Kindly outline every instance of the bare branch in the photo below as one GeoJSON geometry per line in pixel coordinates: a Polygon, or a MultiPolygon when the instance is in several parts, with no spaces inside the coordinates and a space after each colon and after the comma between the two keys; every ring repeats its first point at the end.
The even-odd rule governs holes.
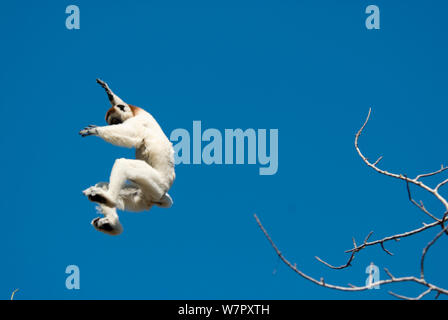
{"type": "Polygon", "coordinates": [[[418,175],[413,179],[408,178],[406,175],[393,173],[376,167],[382,159],[382,156],[372,163],[364,156],[359,147],[358,141],[369,120],[371,113],[370,108],[367,117],[360,130],[356,133],[354,143],[358,154],[367,166],[379,173],[386,176],[405,181],[409,200],[430,218],[434,220],[432,223],[423,223],[423,226],[410,231],[397,234],[373,241],[368,242],[374,231],[369,233],[361,245],[358,245],[353,237],[353,248],[344,252],[351,254],[346,263],[340,266],[334,266],[316,256],[317,260],[330,268],[339,270],[349,267],[354,259],[356,254],[365,248],[379,244],[383,250],[390,255],[394,254],[385,248],[385,242],[393,240],[398,241],[403,238],[411,236],[427,230],[436,226],[441,226],[442,230],[425,246],[422,253],[420,265],[420,277],[411,276],[403,277],[396,277],[391,274],[388,269],[384,269],[389,278],[386,280],[381,280],[371,284],[363,286],[355,286],[351,284],[344,286],[334,285],[326,283],[323,278],[318,280],[299,269],[296,264],[292,265],[283,255],[273,241],[265,229],[256,215],[254,215],[258,225],[281,260],[290,268],[300,276],[320,286],[332,289],[344,291],[364,291],[378,285],[382,285],[401,282],[413,282],[426,287],[426,290],[416,297],[409,297],[392,292],[388,292],[397,298],[409,300],[419,300],[431,292],[436,292],[436,300],[441,294],[448,295],[448,290],[427,282],[424,273],[424,263],[427,252],[444,233],[448,234],[448,227],[444,225],[448,218],[448,202],[444,197],[439,194],[439,189],[443,186],[448,183],[448,179],[441,182],[434,188],[429,187],[419,179],[436,175],[448,170],[443,164],[439,170],[432,172],[418,175]],[[412,198],[410,184],[412,184],[423,189],[432,195],[444,206],[445,210],[442,218],[438,218],[427,210],[422,201],[419,203],[412,198]]]}
{"type": "MultiPolygon", "coordinates": [[[[361,245],[355,248],[348,250],[344,252],[349,253],[353,251],[359,251],[365,248],[366,247],[375,245],[383,243],[389,241],[394,240],[398,240],[402,238],[408,237],[426,230],[436,226],[441,225],[442,221],[441,222],[437,221],[434,222],[429,224],[425,224],[425,225],[419,228],[406,232],[399,234],[394,235],[383,238],[382,239],[364,243],[361,245]]],[[[448,217],[446,217],[444,221],[446,221],[448,217]]]]}
{"type": "Polygon", "coordinates": [[[379,285],[379,286],[393,283],[406,282],[412,282],[420,284],[429,288],[442,294],[448,295],[448,290],[441,288],[429,283],[424,279],[419,278],[412,276],[395,278],[395,277],[385,280],[381,280],[368,285],[360,286],[356,286],[349,284],[345,286],[334,285],[326,283],[323,279],[319,280],[312,277],[300,270],[297,266],[292,264],[289,260],[287,260],[275,244],[255,213],[254,217],[259,227],[280,259],[291,269],[299,275],[309,281],[320,286],[327,288],[336,290],[353,292],[364,291],[369,289],[375,286],[379,285]]]}
{"type": "Polygon", "coordinates": [[[371,231],[366,237],[364,241],[364,243],[365,245],[373,233],[373,231],[371,231]]]}
{"type": "Polygon", "coordinates": [[[381,244],[381,247],[383,250],[384,251],[388,254],[392,256],[393,256],[393,253],[392,253],[386,249],[383,242],[379,243],[381,244]]]}
{"type": "Polygon", "coordinates": [[[388,276],[392,279],[396,279],[395,278],[390,272],[387,268],[384,268],[384,270],[388,276]]]}
{"type": "Polygon", "coordinates": [[[365,242],[361,245],[357,246],[355,241],[353,248],[345,251],[345,253],[351,253],[351,254],[346,263],[339,266],[335,266],[331,264],[316,256],[315,258],[322,263],[332,269],[340,270],[346,268],[350,266],[355,257],[355,254],[364,249],[370,246],[378,245],[379,244],[383,250],[388,254],[392,256],[393,254],[388,250],[384,247],[384,243],[393,240],[398,241],[402,238],[408,237],[424,231],[426,230],[442,224],[442,222],[448,220],[448,216],[446,216],[443,221],[436,221],[430,224],[425,224],[421,227],[407,232],[390,236],[377,240],[369,242],[365,242]]]}
{"type": "MultiPolygon", "coordinates": [[[[357,152],[366,165],[373,169],[377,172],[384,175],[398,179],[403,180],[416,185],[420,187],[430,193],[434,195],[444,206],[447,211],[448,209],[448,201],[438,194],[438,189],[441,185],[433,189],[426,185],[416,178],[415,179],[411,179],[405,176],[406,175],[392,173],[385,170],[380,169],[376,166],[377,162],[371,164],[368,159],[364,156],[359,147],[358,141],[363,131],[369,120],[371,113],[371,108],[370,108],[366,119],[364,123],[360,129],[355,136],[355,147],[357,152]]],[[[427,176],[432,174],[428,174],[422,175],[419,178],[423,176],[427,176]]],[[[447,183],[446,182],[445,181],[442,185],[447,183]]]]}
{"type": "Polygon", "coordinates": [[[353,251],[350,257],[346,263],[346,264],[339,266],[334,266],[323,260],[317,256],[314,257],[318,260],[318,261],[322,263],[328,267],[337,270],[344,269],[350,266],[351,266],[351,262],[352,262],[355,256],[356,252],[357,251],[353,251]]]}
{"type": "Polygon", "coordinates": [[[383,156],[381,156],[372,164],[375,166],[382,160],[383,156]]]}
{"type": "Polygon", "coordinates": [[[15,299],[14,298],[15,293],[20,289],[15,289],[12,293],[10,299],[11,300],[15,299]]]}
{"type": "Polygon", "coordinates": [[[420,267],[421,265],[421,272],[420,276],[423,280],[424,278],[424,260],[427,253],[429,249],[442,235],[448,228],[448,226],[444,228],[435,236],[433,240],[431,240],[423,250],[421,260],[420,267]]]}
{"type": "Polygon", "coordinates": [[[448,169],[448,167],[444,167],[442,163],[441,168],[442,169],[437,170],[437,171],[425,174],[421,174],[417,176],[414,180],[416,180],[416,181],[420,179],[420,178],[432,176],[443,172],[444,171],[448,169]]]}
{"type": "MultiPolygon", "coordinates": [[[[423,202],[418,203],[412,198],[410,189],[409,182],[410,181],[406,180],[406,183],[408,195],[409,200],[416,206],[426,214],[436,221],[441,221],[433,215],[424,207],[423,202]]],[[[417,176],[416,180],[418,178],[417,176]]]]}
{"type": "MultiPolygon", "coordinates": [[[[389,290],[389,294],[390,294],[400,299],[407,300],[419,300],[425,296],[426,295],[433,291],[433,289],[432,288],[428,288],[427,290],[422,293],[418,296],[414,298],[408,297],[394,293],[390,291],[389,290]]],[[[437,293],[440,294],[440,292],[437,293]]]]}
{"type": "Polygon", "coordinates": [[[445,180],[438,184],[435,188],[436,191],[438,191],[438,189],[447,183],[448,183],[448,179],[445,180]]]}

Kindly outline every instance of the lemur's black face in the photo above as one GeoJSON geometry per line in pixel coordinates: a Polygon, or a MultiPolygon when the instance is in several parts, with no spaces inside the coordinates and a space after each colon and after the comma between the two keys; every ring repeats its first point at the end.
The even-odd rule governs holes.
{"type": "Polygon", "coordinates": [[[109,120],[109,125],[114,125],[122,123],[121,119],[115,117],[111,117],[110,122],[109,120]]]}
{"type": "Polygon", "coordinates": [[[133,113],[130,107],[127,105],[118,104],[109,109],[109,110],[106,115],[106,122],[110,125],[115,125],[123,123],[125,121],[133,116],[133,113]]]}

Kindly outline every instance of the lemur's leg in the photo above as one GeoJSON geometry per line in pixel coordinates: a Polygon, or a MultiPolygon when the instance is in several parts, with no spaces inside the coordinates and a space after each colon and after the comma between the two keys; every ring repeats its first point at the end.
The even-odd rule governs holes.
{"type": "Polygon", "coordinates": [[[168,208],[172,206],[173,202],[171,198],[168,193],[165,193],[159,201],[154,201],[146,196],[145,195],[142,190],[136,183],[130,182],[123,187],[120,191],[118,197],[117,204],[117,208],[128,211],[137,212],[148,210],[154,205],[165,208],[168,208]]]}
{"type": "Polygon", "coordinates": [[[108,183],[100,183],[96,185],[88,188],[86,190],[82,191],[85,196],[87,196],[90,201],[113,208],[117,206],[117,204],[108,197],[108,183]]]}
{"type": "Polygon", "coordinates": [[[105,216],[101,218],[95,218],[91,223],[95,229],[101,232],[111,235],[118,235],[122,233],[123,229],[115,209],[104,205],[98,205],[97,209],[99,213],[105,216]]]}
{"type": "MultiPolygon", "coordinates": [[[[142,160],[116,159],[111,173],[110,182],[108,188],[101,186],[97,186],[89,188],[83,192],[90,200],[111,207],[125,208],[126,204],[123,196],[126,192],[126,188],[125,184],[128,179],[139,187],[138,192],[133,194],[137,197],[133,200],[146,201],[149,209],[150,205],[155,204],[162,207],[170,207],[172,204],[172,199],[166,192],[169,187],[163,180],[158,171],[142,160]]],[[[129,199],[129,195],[126,197],[129,199]]]]}
{"type": "Polygon", "coordinates": [[[167,201],[164,196],[169,188],[169,185],[164,180],[157,170],[144,161],[142,160],[117,159],[112,169],[107,197],[112,201],[116,202],[119,196],[120,191],[123,187],[126,181],[128,180],[138,185],[145,199],[148,201],[156,203],[162,201],[167,201]]]}
{"type": "MultiPolygon", "coordinates": [[[[146,198],[139,186],[131,182],[127,184],[120,190],[118,198],[116,202],[116,207],[121,210],[126,211],[138,212],[148,210],[154,205],[164,208],[168,208],[172,206],[173,202],[170,196],[166,193],[159,201],[155,202],[151,200],[146,198]]],[[[103,200],[103,197],[101,197],[104,193],[108,191],[109,183],[105,182],[101,182],[93,186],[83,191],[83,192],[91,201],[98,202],[97,200],[103,200]]]]}
{"type": "Polygon", "coordinates": [[[103,81],[99,79],[96,79],[97,83],[101,85],[105,90],[108,96],[108,98],[112,106],[118,105],[121,104],[125,104],[126,106],[126,103],[115,94],[112,91],[107,84],[103,81]]]}

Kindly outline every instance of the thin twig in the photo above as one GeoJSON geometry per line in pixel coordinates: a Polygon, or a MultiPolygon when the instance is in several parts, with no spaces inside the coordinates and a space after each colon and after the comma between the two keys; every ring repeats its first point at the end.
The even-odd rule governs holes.
{"type": "MultiPolygon", "coordinates": [[[[426,290],[418,296],[414,298],[410,297],[408,297],[401,295],[395,293],[391,291],[389,291],[389,295],[390,294],[400,299],[407,300],[419,300],[425,296],[426,295],[433,291],[433,289],[431,288],[429,288],[426,290]]],[[[437,293],[440,294],[440,292],[437,293]]]]}
{"type": "Polygon", "coordinates": [[[353,251],[351,255],[346,263],[346,264],[339,266],[334,266],[325,261],[317,256],[314,257],[320,262],[324,264],[328,267],[337,270],[344,269],[352,265],[351,264],[351,263],[354,259],[356,252],[357,251],[353,251]]]}
{"type": "MultiPolygon", "coordinates": [[[[353,251],[360,251],[360,250],[365,248],[366,247],[375,245],[383,243],[388,241],[395,240],[399,240],[399,239],[411,236],[426,230],[439,225],[443,222],[436,221],[429,224],[426,224],[419,228],[406,232],[400,234],[396,234],[391,236],[385,237],[379,240],[377,240],[365,243],[355,248],[344,251],[347,253],[349,253],[353,251]]],[[[448,217],[447,218],[443,221],[447,221],[448,217]]]]}
{"type": "Polygon", "coordinates": [[[379,243],[381,244],[381,247],[383,250],[384,251],[388,254],[392,256],[393,256],[393,252],[392,254],[389,250],[386,249],[383,242],[379,243]]]}
{"type": "Polygon", "coordinates": [[[410,189],[409,182],[410,181],[406,180],[407,191],[409,200],[416,206],[426,214],[436,221],[440,221],[441,220],[437,218],[428,211],[424,206],[422,202],[420,204],[418,203],[412,198],[410,189]]]}
{"type": "Polygon", "coordinates": [[[421,258],[421,264],[420,262],[421,271],[420,276],[423,280],[424,278],[424,263],[425,257],[429,249],[442,235],[448,228],[448,226],[443,229],[435,236],[433,240],[431,240],[423,250],[421,258]]]}
{"type": "Polygon", "coordinates": [[[11,300],[15,299],[14,298],[15,293],[20,289],[15,289],[12,293],[10,299],[11,300]]]}
{"type": "Polygon", "coordinates": [[[443,172],[444,171],[448,169],[448,167],[444,167],[442,163],[441,168],[442,169],[437,170],[437,171],[425,174],[421,174],[417,176],[414,180],[416,180],[416,181],[420,179],[420,178],[432,176],[443,172]]]}

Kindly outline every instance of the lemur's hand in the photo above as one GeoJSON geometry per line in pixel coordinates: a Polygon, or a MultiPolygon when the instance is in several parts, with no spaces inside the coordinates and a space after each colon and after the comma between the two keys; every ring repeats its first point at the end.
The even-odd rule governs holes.
{"type": "Polygon", "coordinates": [[[96,79],[97,83],[101,85],[103,88],[108,90],[109,88],[107,84],[103,81],[100,79],[96,79]]]}
{"type": "Polygon", "coordinates": [[[97,135],[98,133],[97,127],[99,126],[93,125],[89,125],[80,131],[79,134],[83,137],[84,137],[92,135],[97,135]]]}
{"type": "Polygon", "coordinates": [[[114,95],[107,84],[108,83],[106,83],[100,79],[96,79],[96,82],[102,86],[105,90],[108,96],[108,99],[112,102],[110,103],[114,104],[116,103],[112,103],[114,100],[114,95]]]}

